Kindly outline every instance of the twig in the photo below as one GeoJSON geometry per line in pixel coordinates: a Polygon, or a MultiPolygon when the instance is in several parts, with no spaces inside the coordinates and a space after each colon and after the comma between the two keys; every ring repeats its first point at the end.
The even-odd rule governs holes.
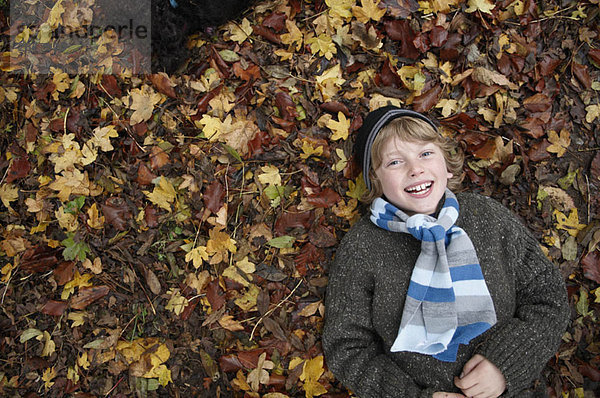
{"type": "Polygon", "coordinates": [[[126,376],[122,376],[119,380],[105,395],[105,397],[109,396],[112,393],[125,377],[126,376]]]}
{"type": "Polygon", "coordinates": [[[264,315],[262,315],[253,328],[249,339],[251,342],[253,339],[254,333],[257,327],[262,321],[264,318],[268,316],[290,298],[294,292],[295,292],[302,282],[302,280],[300,280],[291,292],[282,300],[274,307],[266,312],[264,315]]]}

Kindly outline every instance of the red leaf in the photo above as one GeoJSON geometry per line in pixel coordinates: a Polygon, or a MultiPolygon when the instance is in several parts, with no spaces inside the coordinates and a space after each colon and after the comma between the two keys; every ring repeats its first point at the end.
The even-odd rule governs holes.
{"type": "Polygon", "coordinates": [[[63,261],[54,269],[53,274],[57,284],[61,286],[73,279],[75,262],[73,261],[63,261]]]}
{"type": "Polygon", "coordinates": [[[161,93],[167,96],[172,98],[176,98],[176,94],[170,80],[166,74],[157,73],[149,76],[150,80],[156,89],[161,93]]]}
{"type": "Polygon", "coordinates": [[[153,173],[150,170],[145,164],[146,163],[140,163],[137,173],[137,178],[136,180],[138,184],[142,185],[142,186],[151,184],[152,182],[157,176],[153,173]]]}
{"type": "Polygon", "coordinates": [[[218,180],[214,180],[212,184],[206,187],[203,197],[203,201],[205,205],[208,209],[214,213],[217,213],[223,205],[223,199],[226,193],[226,191],[222,184],[218,180]]]}
{"type": "Polygon", "coordinates": [[[547,140],[543,139],[535,142],[527,152],[527,156],[530,161],[537,162],[550,158],[550,153],[546,149],[551,145],[547,140]]]}
{"type": "Polygon", "coordinates": [[[154,228],[159,225],[158,224],[158,219],[157,212],[156,208],[151,205],[147,205],[144,210],[145,212],[144,220],[149,228],[154,228]]]}
{"type": "Polygon", "coordinates": [[[197,105],[198,113],[190,118],[193,120],[197,120],[201,119],[203,115],[207,112],[210,101],[217,95],[218,95],[223,86],[221,84],[203,96],[199,101],[197,105]]]}
{"type": "Polygon", "coordinates": [[[279,216],[275,224],[274,229],[278,236],[285,235],[289,229],[296,228],[302,228],[306,230],[309,228],[313,220],[313,213],[310,211],[302,212],[298,212],[288,211],[279,216]]]}
{"type": "Polygon", "coordinates": [[[429,51],[430,47],[429,36],[425,34],[419,33],[418,33],[413,41],[414,46],[422,53],[429,51]]]}
{"type": "Polygon", "coordinates": [[[253,28],[253,32],[258,35],[261,36],[271,42],[275,44],[280,44],[281,42],[280,38],[278,34],[273,32],[269,29],[263,26],[255,25],[253,28]]]}
{"type": "Polygon", "coordinates": [[[448,39],[448,32],[444,27],[438,26],[434,26],[434,27],[430,33],[430,35],[431,45],[435,47],[440,47],[445,44],[448,39]]]}
{"type": "Polygon", "coordinates": [[[150,160],[151,168],[156,170],[166,165],[170,162],[169,156],[163,149],[158,146],[153,146],[151,150],[150,160]]]}
{"type": "Polygon", "coordinates": [[[590,49],[588,53],[589,58],[598,65],[600,65],[600,49],[590,49]]]}
{"type": "Polygon", "coordinates": [[[233,66],[234,75],[245,81],[253,81],[261,78],[260,69],[256,64],[250,63],[244,70],[241,63],[241,62],[236,62],[233,66]]]}
{"type": "Polygon", "coordinates": [[[286,120],[290,121],[294,121],[298,115],[296,108],[296,104],[293,101],[290,95],[285,91],[280,91],[276,94],[275,101],[276,105],[279,110],[282,117],[286,120]]]}
{"type": "Polygon", "coordinates": [[[109,286],[101,285],[103,286],[98,286],[79,289],[78,293],[71,298],[70,303],[70,307],[74,309],[80,310],[85,308],[89,305],[108,294],[110,290],[109,286]]]}
{"type": "Polygon", "coordinates": [[[600,251],[596,250],[587,254],[581,261],[583,268],[585,277],[598,283],[600,283],[600,251]]]}
{"type": "Polygon", "coordinates": [[[316,207],[327,208],[333,205],[338,202],[339,202],[340,198],[339,194],[330,188],[326,188],[317,194],[311,195],[307,198],[307,202],[311,204],[316,207]]]}
{"type": "Polygon", "coordinates": [[[458,58],[460,54],[459,46],[461,42],[461,34],[454,33],[449,36],[444,44],[440,50],[440,59],[444,61],[450,61],[454,60],[458,58]]]}
{"type": "Polygon", "coordinates": [[[24,253],[21,259],[21,269],[32,272],[45,272],[53,268],[59,261],[61,258],[62,248],[51,248],[47,246],[36,246],[38,247],[27,249],[24,253]]]}
{"type": "Polygon", "coordinates": [[[111,225],[118,230],[123,231],[127,228],[128,221],[131,217],[131,214],[127,206],[127,203],[122,199],[118,197],[109,197],[101,206],[102,212],[105,218],[105,221],[111,225]]]}
{"type": "Polygon", "coordinates": [[[219,280],[215,279],[208,284],[206,290],[206,296],[211,306],[213,312],[218,310],[224,305],[226,301],[225,296],[222,289],[219,285],[219,280]]]}
{"type": "Polygon", "coordinates": [[[596,368],[593,367],[589,364],[585,364],[580,365],[578,369],[579,372],[584,376],[594,382],[600,382],[600,371],[596,368]]]}
{"type": "Polygon", "coordinates": [[[342,112],[345,116],[349,117],[350,116],[350,112],[347,107],[343,103],[336,101],[328,101],[330,102],[322,103],[320,106],[321,109],[327,112],[332,113],[337,116],[338,112],[342,112]]]}
{"type": "Polygon", "coordinates": [[[6,181],[7,183],[11,183],[15,180],[26,177],[29,173],[31,167],[30,163],[27,158],[17,158],[12,161],[7,172],[6,181]]]}
{"type": "Polygon", "coordinates": [[[560,59],[554,58],[549,55],[547,55],[538,63],[540,75],[545,77],[550,76],[554,73],[555,69],[560,65],[562,61],[560,59]]]}
{"type": "Polygon", "coordinates": [[[317,265],[326,258],[325,257],[323,250],[317,247],[311,243],[306,243],[302,248],[299,253],[295,258],[295,263],[298,265],[307,265],[311,264],[313,265],[317,265]]]}
{"type": "Polygon", "coordinates": [[[441,85],[436,85],[420,96],[419,96],[414,99],[413,106],[414,110],[421,113],[425,113],[438,103],[439,97],[442,91],[441,85]]]}
{"type": "Polygon", "coordinates": [[[385,22],[385,28],[387,35],[393,40],[401,42],[398,49],[398,56],[414,59],[418,58],[420,54],[413,42],[416,36],[414,32],[410,26],[410,22],[407,20],[394,20],[385,22]]]}
{"type": "Polygon", "coordinates": [[[113,97],[122,97],[122,92],[119,86],[115,75],[111,74],[103,74],[102,81],[99,85],[101,90],[113,97]]]}
{"type": "Polygon", "coordinates": [[[573,62],[572,65],[572,69],[574,74],[579,81],[585,88],[586,89],[590,89],[592,84],[592,81],[586,65],[578,64],[580,63],[573,62]]]}
{"type": "Polygon", "coordinates": [[[286,27],[285,23],[287,18],[285,14],[280,12],[276,12],[269,15],[263,20],[262,25],[273,29],[278,32],[283,31],[286,27]]]}
{"type": "Polygon", "coordinates": [[[551,108],[552,102],[550,98],[544,94],[539,93],[527,98],[523,102],[524,107],[531,112],[542,112],[546,111],[551,108]]]}
{"type": "Polygon", "coordinates": [[[313,228],[309,232],[309,240],[314,246],[322,248],[331,247],[337,244],[337,239],[334,233],[327,227],[321,224],[320,224],[313,228]]]}
{"type": "Polygon", "coordinates": [[[42,308],[40,311],[44,314],[54,316],[59,316],[63,314],[66,309],[68,305],[67,302],[61,301],[49,300],[42,308]]]}
{"type": "Polygon", "coordinates": [[[379,77],[382,85],[387,86],[398,88],[398,87],[402,87],[402,81],[387,58],[386,58],[382,67],[379,77]]]}
{"type": "Polygon", "coordinates": [[[228,66],[214,46],[210,46],[210,63],[213,68],[218,72],[221,78],[225,79],[229,78],[230,75],[228,66]]]}

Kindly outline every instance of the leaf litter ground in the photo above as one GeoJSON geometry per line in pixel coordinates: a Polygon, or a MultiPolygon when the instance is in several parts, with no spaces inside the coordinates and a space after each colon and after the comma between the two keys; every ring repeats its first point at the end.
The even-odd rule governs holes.
{"type": "MultiPolygon", "coordinates": [[[[249,397],[348,396],[324,364],[320,342],[328,268],[339,240],[364,209],[357,200],[365,190],[350,156],[354,134],[367,111],[388,102],[431,114],[440,121],[443,132],[459,140],[466,150],[465,188],[492,196],[511,208],[534,233],[546,253],[565,276],[573,319],[558,353],[544,370],[551,397],[589,397],[598,392],[600,379],[600,338],[597,318],[600,276],[600,145],[597,127],[600,116],[599,2],[467,1],[288,1],[260,2],[237,21],[215,31],[190,37],[191,57],[178,73],[135,75],[123,65],[118,40],[100,37],[95,67],[112,68],[113,74],[67,74],[58,67],[45,75],[24,61],[32,46],[42,45],[43,30],[12,31],[6,7],[2,15],[3,47],[0,95],[2,144],[0,195],[2,201],[0,391],[7,396],[245,396],[249,397]],[[8,54],[9,33],[15,45],[8,54]]],[[[53,29],[76,22],[93,2],[29,2],[46,7],[45,21],[53,29]]],[[[47,55],[58,62],[66,55],[48,43],[47,55]]],[[[63,62],[78,63],[77,56],[63,62]]]]}

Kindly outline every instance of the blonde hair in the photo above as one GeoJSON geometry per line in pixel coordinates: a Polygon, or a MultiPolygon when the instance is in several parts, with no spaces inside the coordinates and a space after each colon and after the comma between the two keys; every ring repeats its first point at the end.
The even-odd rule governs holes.
{"type": "Polygon", "coordinates": [[[412,142],[416,142],[435,143],[442,151],[445,159],[447,170],[454,175],[448,181],[447,185],[449,189],[455,190],[460,188],[463,177],[463,166],[464,156],[462,150],[454,140],[442,136],[428,123],[419,119],[407,116],[403,116],[393,120],[383,127],[376,137],[372,145],[371,154],[370,170],[362,172],[368,172],[371,184],[371,188],[361,200],[365,202],[370,202],[376,198],[383,195],[383,190],[381,184],[376,175],[375,170],[380,167],[382,160],[382,155],[384,147],[388,140],[395,137],[403,141],[412,142]]]}

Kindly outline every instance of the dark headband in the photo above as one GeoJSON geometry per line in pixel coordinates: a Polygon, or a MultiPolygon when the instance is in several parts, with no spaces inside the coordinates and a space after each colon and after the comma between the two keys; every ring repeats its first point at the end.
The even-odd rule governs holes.
{"type": "Polygon", "coordinates": [[[369,171],[371,163],[371,148],[376,137],[383,127],[391,121],[397,118],[406,116],[416,118],[425,121],[437,131],[437,126],[427,117],[417,112],[410,110],[403,109],[390,105],[374,110],[368,114],[357,134],[354,146],[354,153],[357,163],[362,166],[363,176],[367,189],[371,190],[371,184],[369,176],[369,171]]]}

